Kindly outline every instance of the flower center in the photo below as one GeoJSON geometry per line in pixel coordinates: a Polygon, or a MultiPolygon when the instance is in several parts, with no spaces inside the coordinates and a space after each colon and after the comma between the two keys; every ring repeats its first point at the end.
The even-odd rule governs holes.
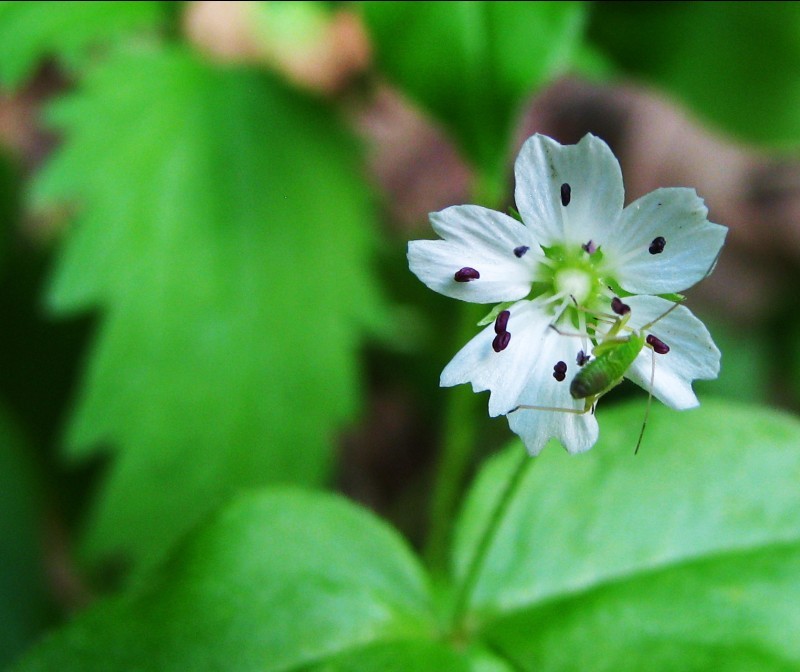
{"type": "Polygon", "coordinates": [[[577,304],[584,305],[591,294],[594,278],[587,272],[581,269],[569,268],[563,268],[556,272],[554,278],[554,288],[557,293],[573,297],[577,304]]]}

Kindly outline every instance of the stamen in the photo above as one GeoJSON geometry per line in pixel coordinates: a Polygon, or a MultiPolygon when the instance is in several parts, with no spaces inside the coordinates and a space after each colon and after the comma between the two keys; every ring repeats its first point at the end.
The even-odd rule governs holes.
{"type": "Polygon", "coordinates": [[[615,296],[611,302],[611,308],[614,313],[618,315],[623,316],[630,313],[631,308],[620,299],[620,298],[615,296]]]}
{"type": "Polygon", "coordinates": [[[584,350],[580,350],[577,355],[576,362],[578,366],[582,367],[590,360],[590,356],[585,353],[584,350]]]}
{"type": "Polygon", "coordinates": [[[587,243],[581,245],[581,248],[590,255],[594,254],[598,248],[594,241],[590,239],[587,243]]]}
{"type": "Polygon", "coordinates": [[[507,332],[506,330],[510,315],[510,311],[506,310],[502,310],[498,315],[495,322],[494,329],[496,334],[500,335],[507,332]]]}
{"type": "Polygon", "coordinates": [[[655,353],[663,355],[663,354],[667,354],[670,350],[669,346],[662,341],[657,337],[651,334],[646,337],[646,343],[651,346],[655,353]]]}
{"type": "Polygon", "coordinates": [[[582,311],[578,311],[578,320],[579,334],[581,334],[581,345],[582,349],[587,350],[589,349],[588,333],[587,328],[586,313],[582,311]]]}
{"type": "Polygon", "coordinates": [[[571,198],[571,187],[567,182],[561,185],[560,191],[561,201],[563,206],[565,207],[569,205],[571,198]]]}
{"type": "Polygon", "coordinates": [[[665,237],[659,236],[654,238],[649,248],[649,252],[653,255],[662,253],[665,248],[666,242],[665,237]]]}
{"type": "Polygon", "coordinates": [[[454,274],[455,281],[460,282],[469,282],[480,278],[480,273],[476,269],[469,267],[463,267],[454,274]]]}
{"type": "MultiPolygon", "coordinates": [[[[553,314],[553,323],[557,323],[570,303],[570,298],[565,296],[555,310],[553,314]]],[[[559,296],[564,296],[563,294],[559,294],[559,296]]]]}
{"type": "Polygon", "coordinates": [[[524,245],[514,248],[514,251],[513,249],[514,254],[517,258],[521,258],[530,248],[524,245]]]}
{"type": "Polygon", "coordinates": [[[564,381],[566,376],[567,366],[565,362],[559,361],[554,365],[554,369],[553,376],[558,382],[564,381]]]}
{"type": "Polygon", "coordinates": [[[492,343],[492,347],[495,352],[498,353],[504,350],[508,347],[511,337],[511,333],[507,331],[503,331],[505,332],[497,334],[492,343]]]}

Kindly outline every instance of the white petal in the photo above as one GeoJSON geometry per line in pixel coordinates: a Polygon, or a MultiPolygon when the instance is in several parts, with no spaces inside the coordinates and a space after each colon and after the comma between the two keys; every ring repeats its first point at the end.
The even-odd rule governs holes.
{"type": "MultiPolygon", "coordinates": [[[[574,400],[569,393],[570,382],[578,369],[576,362],[577,353],[584,347],[580,338],[561,335],[548,328],[538,346],[538,356],[524,389],[518,398],[518,404],[531,405],[582,411],[585,405],[583,400],[574,400]],[[553,377],[554,365],[561,360],[568,366],[565,380],[560,382],[553,377]]],[[[577,414],[563,411],[520,409],[507,415],[511,429],[521,437],[530,455],[537,455],[550,438],[557,438],[570,453],[583,452],[592,447],[597,440],[599,432],[597,421],[592,413],[577,414]]]]}
{"type": "Polygon", "coordinates": [[[584,244],[591,240],[602,245],[604,233],[614,226],[621,213],[624,201],[622,176],[618,161],[605,143],[595,136],[587,135],[576,145],[564,146],[542,135],[535,135],[525,142],[515,164],[516,185],[515,196],[516,204],[525,224],[534,231],[543,247],[558,244],[584,244]],[[561,190],[563,183],[570,186],[570,200],[566,207],[562,205],[561,190]]]}
{"type": "Polygon", "coordinates": [[[624,299],[631,309],[630,326],[638,330],[656,319],[656,323],[646,329],[646,333],[655,335],[671,348],[667,354],[660,355],[645,346],[625,376],[646,390],[650,390],[650,381],[653,376],[652,392],[654,396],[671,408],[682,410],[699,405],[690,383],[697,379],[712,379],[718,377],[720,365],[720,354],[704,324],[684,306],[677,307],[661,319],[657,319],[673,304],[666,300],[650,296],[633,296],[624,299]]]}
{"type": "Polygon", "coordinates": [[[616,278],[623,288],[634,293],[655,293],[678,292],[692,286],[710,273],[726,236],[727,228],[707,221],[707,208],[692,188],[666,188],[656,190],[639,199],[625,208],[611,239],[606,242],[603,248],[606,262],[616,273],[616,278]],[[652,254],[648,250],[656,237],[663,237],[666,243],[662,253],[652,254]]]}
{"type": "Polygon", "coordinates": [[[494,303],[519,299],[528,295],[535,275],[536,263],[543,255],[530,230],[512,217],[479,206],[465,205],[450,207],[429,216],[434,229],[443,239],[415,241],[409,242],[408,255],[410,269],[428,287],[446,296],[476,303],[494,303]],[[454,274],[465,266],[479,271],[480,278],[469,282],[456,282],[454,274]],[[529,248],[520,258],[514,250],[521,247],[529,248]]]}
{"type": "Polygon", "coordinates": [[[444,387],[470,382],[475,392],[490,390],[489,413],[494,416],[506,413],[517,405],[517,400],[538,355],[537,349],[543,333],[549,330],[550,317],[536,304],[530,301],[520,301],[509,309],[511,315],[506,329],[511,335],[511,340],[507,348],[498,353],[493,350],[492,343],[495,337],[494,325],[490,325],[465,345],[441,373],[440,384],[444,387]]]}

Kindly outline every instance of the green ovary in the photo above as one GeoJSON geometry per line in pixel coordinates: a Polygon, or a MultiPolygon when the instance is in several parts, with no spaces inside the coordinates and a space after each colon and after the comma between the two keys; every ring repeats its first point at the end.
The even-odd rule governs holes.
{"type": "Polygon", "coordinates": [[[543,291],[539,294],[573,298],[575,303],[582,308],[591,309],[605,292],[608,281],[604,268],[602,251],[598,250],[591,254],[581,247],[570,249],[558,246],[544,250],[548,259],[547,268],[544,273],[543,291]]]}
{"type": "Polygon", "coordinates": [[[554,275],[554,287],[555,293],[562,294],[573,297],[578,305],[586,305],[588,299],[591,297],[595,278],[584,270],[571,268],[565,268],[557,271],[554,275]]]}

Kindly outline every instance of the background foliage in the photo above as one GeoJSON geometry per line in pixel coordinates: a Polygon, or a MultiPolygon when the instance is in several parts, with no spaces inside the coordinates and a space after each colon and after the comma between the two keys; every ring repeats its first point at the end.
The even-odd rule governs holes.
{"type": "MultiPolygon", "coordinates": [[[[800,423],[791,415],[797,404],[796,318],[785,308],[799,256],[789,244],[770,261],[784,281],[744,320],[717,313],[711,329],[724,354],[722,378],[698,387],[703,407],[683,414],[654,407],[640,456],[631,456],[645,401],[602,404],[602,440],[588,454],[570,458],[555,444],[531,461],[501,421],[489,422],[481,395],[436,388],[439,371],[481,317],[430,294],[404,268],[407,239],[430,235],[411,183],[468,185],[460,200],[498,207],[510,204],[509,166],[522,136],[547,126],[542,104],[579,80],[609,91],[619,82],[638,82],[681,104],[728,143],[749,147],[748,159],[778,188],[800,133],[798,8],[794,4],[706,3],[94,3],[4,2],[0,4],[0,111],[13,121],[0,136],[0,301],[6,317],[0,351],[0,551],[0,664],[15,670],[586,670],[784,670],[798,667],[800,423]],[[484,537],[502,488],[524,460],[522,482],[493,535],[484,537]],[[380,135],[370,120],[389,90],[400,110],[380,135]],[[420,123],[394,144],[380,140],[410,122],[420,123]],[[224,49],[203,31],[226,25],[224,49]],[[433,155],[433,175],[424,175],[425,150],[433,155]],[[203,11],[223,12],[199,29],[203,11]],[[411,176],[390,172],[405,160],[411,176]]],[[[586,132],[611,128],[609,110],[562,106],[563,116],[586,132]]],[[[762,277],[749,264],[733,287],[722,260],[720,293],[735,311],[742,287],[762,277]]],[[[728,248],[769,251],[768,234],[732,226],[728,248]]],[[[769,200],[767,214],[798,212],[769,200]]],[[[737,189],[749,195],[758,183],[745,180],[737,189]]],[[[625,175],[640,173],[630,152],[625,175]]],[[[707,155],[713,177],[724,168],[707,155]]]]}

